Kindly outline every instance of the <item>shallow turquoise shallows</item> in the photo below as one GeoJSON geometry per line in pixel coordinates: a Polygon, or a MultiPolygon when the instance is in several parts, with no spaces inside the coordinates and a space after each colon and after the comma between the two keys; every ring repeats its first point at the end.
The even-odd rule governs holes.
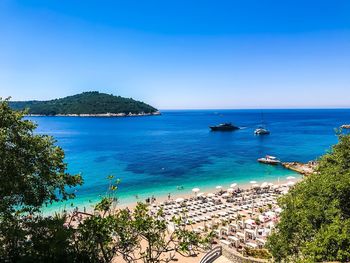
{"type": "MultiPolygon", "coordinates": [[[[76,189],[77,198],[73,202],[73,206],[89,205],[105,194],[107,187],[106,177],[111,174],[121,179],[118,195],[122,204],[127,204],[153,195],[157,197],[172,194],[190,193],[193,187],[198,187],[205,191],[219,185],[227,187],[232,183],[245,184],[252,180],[261,181],[275,181],[279,178],[284,179],[294,173],[277,166],[270,166],[257,163],[257,159],[267,154],[277,156],[283,161],[299,161],[304,162],[315,159],[326,152],[337,140],[334,129],[350,121],[350,110],[263,110],[264,120],[271,134],[264,136],[254,136],[254,130],[261,121],[261,110],[202,110],[198,111],[163,111],[161,116],[116,118],[36,117],[29,118],[39,124],[38,132],[54,136],[57,140],[57,144],[65,150],[69,173],[81,173],[85,181],[83,186],[76,189]],[[231,132],[211,132],[207,126],[229,121],[243,129],[231,132]],[[178,186],[184,189],[178,190],[178,186]]],[[[59,208],[70,207],[72,202],[60,204],[59,208]]],[[[58,209],[57,205],[49,209],[58,209]]]]}

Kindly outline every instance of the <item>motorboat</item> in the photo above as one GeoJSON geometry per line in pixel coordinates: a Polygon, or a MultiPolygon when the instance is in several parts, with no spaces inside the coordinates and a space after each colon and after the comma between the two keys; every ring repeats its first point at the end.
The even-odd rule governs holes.
{"type": "Polygon", "coordinates": [[[233,123],[223,123],[215,126],[210,126],[209,128],[213,131],[230,131],[237,130],[240,128],[234,125],[231,124],[233,123]]]}
{"type": "Polygon", "coordinates": [[[281,163],[281,161],[276,157],[268,155],[264,156],[266,157],[260,158],[259,157],[258,162],[267,164],[276,165],[281,163]]]}

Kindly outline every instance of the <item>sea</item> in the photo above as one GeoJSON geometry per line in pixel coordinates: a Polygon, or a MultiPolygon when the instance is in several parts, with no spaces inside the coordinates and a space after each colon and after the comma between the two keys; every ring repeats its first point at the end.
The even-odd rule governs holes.
{"type": "Polygon", "coordinates": [[[149,197],[161,198],[167,196],[189,195],[194,187],[200,188],[202,192],[212,192],[218,184],[225,189],[233,183],[243,186],[253,180],[259,182],[274,182],[285,179],[289,176],[299,177],[301,176],[282,167],[260,164],[257,159],[266,155],[273,155],[286,162],[294,161],[305,162],[317,159],[331,149],[332,144],[337,143],[337,127],[350,122],[350,109],[290,109],[283,110],[164,110],[160,116],[129,117],[29,117],[39,125],[35,133],[52,135],[58,146],[62,147],[66,154],[65,161],[68,165],[68,172],[72,174],[81,174],[85,183],[73,190],[76,194],[76,199],[44,208],[48,211],[55,211],[78,206],[90,207],[108,193],[108,183],[107,176],[113,175],[120,180],[117,196],[121,206],[144,200],[149,197]],[[240,127],[240,130],[229,132],[211,132],[208,126],[226,122],[230,122],[240,127]],[[254,131],[263,122],[272,134],[264,136],[255,136],[254,131]]]}

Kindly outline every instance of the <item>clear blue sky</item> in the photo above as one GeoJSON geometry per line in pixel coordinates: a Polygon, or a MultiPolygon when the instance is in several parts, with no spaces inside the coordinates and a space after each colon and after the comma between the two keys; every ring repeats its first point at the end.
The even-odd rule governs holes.
{"type": "Polygon", "coordinates": [[[350,107],[350,1],[289,0],[199,1],[180,0],[172,1],[161,0],[157,1],[47,0],[0,0],[0,97],[12,96],[15,100],[56,98],[89,90],[97,90],[142,100],[162,109],[193,108],[261,108],[350,107]]]}

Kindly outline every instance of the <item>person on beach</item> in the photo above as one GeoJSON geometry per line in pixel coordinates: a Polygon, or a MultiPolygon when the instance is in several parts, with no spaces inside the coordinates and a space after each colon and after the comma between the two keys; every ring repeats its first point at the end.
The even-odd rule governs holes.
{"type": "Polygon", "coordinates": [[[156,199],[153,194],[151,198],[151,203],[154,203],[156,199]]]}

